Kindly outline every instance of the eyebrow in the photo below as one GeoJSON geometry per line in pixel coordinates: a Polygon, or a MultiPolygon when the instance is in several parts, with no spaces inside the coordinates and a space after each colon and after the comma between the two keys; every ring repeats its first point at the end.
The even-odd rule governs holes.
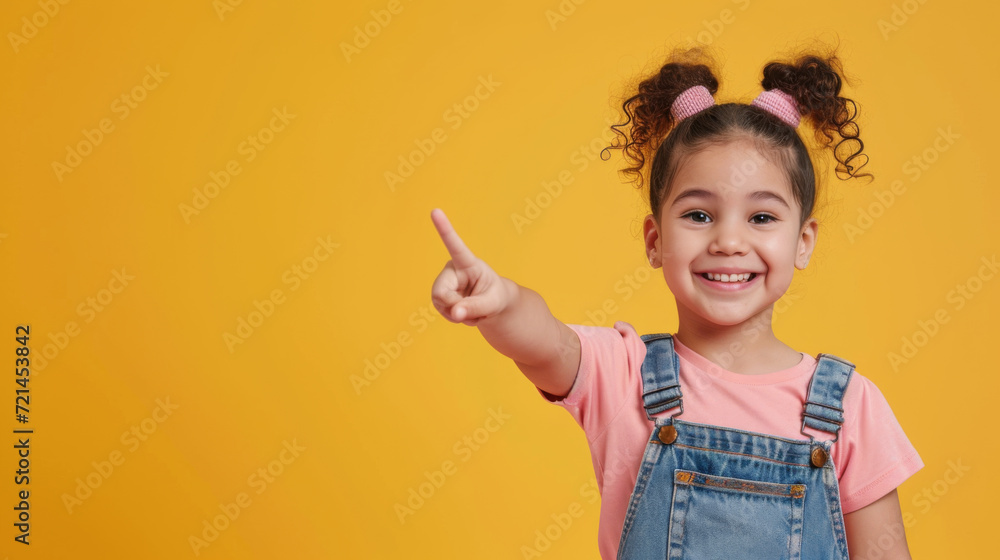
{"type": "MultiPolygon", "coordinates": [[[[673,202],[672,206],[686,198],[701,198],[714,199],[718,198],[715,193],[702,189],[695,188],[687,190],[678,195],[673,202]]],[[[770,191],[759,190],[748,194],[747,198],[752,201],[774,200],[780,203],[790,209],[788,203],[779,195],[770,191]]]]}

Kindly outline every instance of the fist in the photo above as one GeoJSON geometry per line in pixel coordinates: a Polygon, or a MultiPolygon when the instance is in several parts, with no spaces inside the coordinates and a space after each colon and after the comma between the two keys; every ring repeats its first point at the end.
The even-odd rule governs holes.
{"type": "Polygon", "coordinates": [[[504,310],[510,302],[512,297],[509,281],[499,276],[482,260],[476,257],[467,247],[453,228],[442,210],[434,209],[431,213],[431,218],[450,256],[450,260],[446,264],[435,280],[432,287],[432,301],[434,306],[441,315],[451,322],[474,326],[483,320],[495,316],[504,310]]]}

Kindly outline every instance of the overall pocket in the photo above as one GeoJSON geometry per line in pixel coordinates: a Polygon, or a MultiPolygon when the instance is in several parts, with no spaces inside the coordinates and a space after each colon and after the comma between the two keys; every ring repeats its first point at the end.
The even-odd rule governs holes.
{"type": "Polygon", "coordinates": [[[763,559],[774,560],[800,560],[806,484],[785,484],[717,476],[679,469],[674,472],[673,499],[670,514],[668,559],[701,560],[763,559]]]}

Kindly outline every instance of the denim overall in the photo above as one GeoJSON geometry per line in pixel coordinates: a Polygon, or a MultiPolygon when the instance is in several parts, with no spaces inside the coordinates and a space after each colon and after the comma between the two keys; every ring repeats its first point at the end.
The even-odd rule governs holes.
{"type": "Polygon", "coordinates": [[[736,559],[848,559],[848,551],[835,468],[829,454],[843,421],[842,398],[855,365],[834,355],[819,353],[816,371],[810,381],[800,432],[810,439],[797,440],[676,419],[683,412],[678,360],[670,333],[641,335],[648,351],[641,367],[644,406],[648,417],[655,425],[646,447],[625,517],[618,553],[618,559],[736,559]],[[805,432],[806,426],[835,435],[832,441],[820,441],[805,432]],[[679,411],[669,418],[652,416],[677,407],[679,411]]]}

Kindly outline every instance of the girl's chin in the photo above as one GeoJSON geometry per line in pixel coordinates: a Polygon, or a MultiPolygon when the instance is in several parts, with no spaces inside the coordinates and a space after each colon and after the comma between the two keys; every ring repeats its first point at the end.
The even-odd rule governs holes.
{"type": "Polygon", "coordinates": [[[685,313],[680,313],[680,321],[684,323],[694,321],[703,325],[723,328],[740,327],[748,323],[756,326],[755,330],[770,324],[770,320],[767,316],[767,310],[772,307],[770,305],[763,309],[754,311],[747,310],[745,307],[740,309],[721,309],[717,308],[711,309],[696,306],[697,311],[693,311],[689,307],[685,313]]]}

